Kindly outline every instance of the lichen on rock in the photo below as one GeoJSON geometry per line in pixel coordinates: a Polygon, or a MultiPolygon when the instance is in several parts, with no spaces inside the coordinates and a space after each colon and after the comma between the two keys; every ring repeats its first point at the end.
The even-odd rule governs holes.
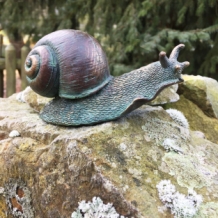
{"type": "MultiPolygon", "coordinates": [[[[96,196],[100,197],[105,204],[112,203],[117,213],[126,217],[142,218],[146,217],[153,218],[171,217],[171,212],[167,210],[160,213],[157,208],[162,205],[155,185],[162,180],[171,180],[179,192],[186,194],[189,189],[194,189],[204,200],[198,211],[201,217],[216,215],[218,198],[217,189],[218,189],[217,158],[218,148],[216,139],[218,127],[213,129],[214,136],[212,142],[205,138],[209,138],[206,129],[213,128],[207,125],[212,121],[217,122],[216,118],[210,118],[210,122],[200,119],[193,121],[196,117],[192,113],[200,114],[196,108],[192,107],[193,103],[183,106],[190,110],[185,113],[182,107],[176,109],[183,112],[189,123],[190,128],[172,117],[161,107],[144,106],[124,117],[112,122],[80,128],[53,126],[43,122],[38,116],[38,112],[27,104],[17,101],[16,95],[6,99],[0,99],[0,187],[4,188],[4,193],[11,189],[16,195],[16,187],[20,187],[25,192],[26,188],[30,194],[32,210],[36,218],[54,218],[69,217],[78,208],[78,202],[84,201],[89,202],[96,196]],[[20,132],[20,137],[10,138],[9,133],[15,129],[20,132]],[[197,121],[202,127],[202,133],[192,128],[197,121]],[[18,184],[18,180],[23,182],[18,184]]],[[[0,193],[0,218],[11,218],[9,207],[6,207],[6,200],[14,196],[0,193]]],[[[19,203],[24,211],[25,206],[20,204],[15,195],[14,207],[19,203]]]]}
{"type": "MultiPolygon", "coordinates": [[[[187,123],[185,123],[185,121],[187,122],[184,116],[182,117],[180,113],[176,111],[176,115],[177,114],[179,113],[180,117],[178,119],[178,115],[175,119],[175,112],[170,114],[167,112],[170,116],[173,119],[171,120],[168,115],[167,117],[164,111],[161,111],[159,115],[160,116],[152,116],[151,112],[147,118],[146,117],[146,122],[142,127],[142,128],[146,133],[147,137],[153,140],[155,140],[156,144],[159,145],[163,146],[165,149],[170,150],[181,152],[183,151],[183,147],[186,147],[187,143],[189,139],[189,129],[187,123]],[[181,121],[181,116],[184,120],[181,121]],[[161,116],[162,113],[162,118],[161,116]]],[[[152,110],[152,108],[149,109],[152,110]]]]}
{"type": "Polygon", "coordinates": [[[175,109],[170,109],[166,110],[166,111],[175,122],[179,125],[187,129],[189,129],[189,125],[187,120],[181,111],[179,111],[175,109]]]}
{"type": "Polygon", "coordinates": [[[71,218],[80,218],[84,217],[91,218],[101,218],[99,217],[106,218],[125,218],[124,216],[120,216],[116,211],[112,205],[111,203],[105,204],[103,202],[99,197],[93,197],[92,202],[87,202],[87,203],[84,201],[79,202],[79,205],[77,210],[72,213],[71,218]]]}
{"type": "Polygon", "coordinates": [[[23,181],[19,179],[10,179],[10,181],[9,181],[5,184],[4,193],[6,199],[6,203],[9,209],[9,213],[11,213],[14,217],[25,218],[34,218],[34,214],[31,203],[32,199],[31,198],[31,193],[29,189],[23,181]]]}
{"type": "Polygon", "coordinates": [[[175,187],[171,182],[170,180],[163,180],[158,183],[156,187],[157,187],[160,200],[161,200],[165,207],[170,209],[175,218],[192,218],[196,216],[200,206],[203,200],[201,195],[198,195],[194,190],[190,189],[188,191],[188,195],[185,196],[185,195],[178,192],[175,187]]]}

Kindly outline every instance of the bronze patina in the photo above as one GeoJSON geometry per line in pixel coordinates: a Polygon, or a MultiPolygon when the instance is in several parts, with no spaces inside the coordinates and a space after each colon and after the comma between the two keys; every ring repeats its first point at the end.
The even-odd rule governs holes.
{"type": "Polygon", "coordinates": [[[39,116],[46,122],[58,125],[73,126],[89,125],[114,120],[134,110],[144,104],[152,100],[165,88],[171,85],[182,82],[181,74],[184,68],[189,66],[189,62],[178,62],[177,60],[180,50],[185,46],[182,44],[176,46],[171,53],[169,59],[164,52],[160,52],[158,61],[117,77],[110,76],[108,64],[106,56],[99,43],[91,36],[81,31],[75,30],[60,30],[49,34],[40,39],[27,57],[25,67],[28,81],[34,91],[43,96],[50,97],[55,97],[44,108],[39,116]]]}

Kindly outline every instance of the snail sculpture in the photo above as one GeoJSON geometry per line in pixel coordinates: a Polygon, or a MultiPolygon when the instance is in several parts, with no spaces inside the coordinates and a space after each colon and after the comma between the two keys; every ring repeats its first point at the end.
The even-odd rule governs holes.
{"type": "Polygon", "coordinates": [[[44,108],[39,116],[46,122],[58,125],[71,126],[89,125],[114,120],[132,111],[155,98],[159,92],[170,85],[182,82],[181,73],[185,67],[189,66],[189,62],[178,63],[177,59],[180,51],[184,46],[183,44],[176,46],[168,59],[165,52],[160,52],[158,61],[138,69],[122,75],[118,77],[112,77],[110,74],[106,56],[98,42],[92,37],[86,33],[76,30],[60,30],[49,34],[40,39],[27,57],[25,67],[27,78],[32,89],[40,95],[48,97],[55,97],[44,108]]]}

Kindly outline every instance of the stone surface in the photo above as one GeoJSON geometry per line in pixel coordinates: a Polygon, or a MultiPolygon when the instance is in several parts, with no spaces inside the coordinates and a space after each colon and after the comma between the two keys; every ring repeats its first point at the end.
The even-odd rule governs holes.
{"type": "Polygon", "coordinates": [[[208,117],[198,106],[191,101],[186,98],[182,95],[181,95],[179,101],[175,103],[166,105],[166,108],[172,108],[180,110],[185,116],[188,120],[189,121],[190,129],[196,131],[200,131],[204,133],[207,139],[213,142],[218,144],[218,121],[217,119],[212,117],[208,117]]]}
{"type": "MultiPolygon", "coordinates": [[[[203,196],[203,202],[198,213],[199,217],[218,217],[218,176],[217,172],[218,164],[218,145],[204,138],[204,134],[198,131],[191,131],[175,122],[163,108],[147,106],[143,107],[116,121],[88,127],[82,127],[78,128],[53,126],[45,123],[39,118],[38,113],[27,104],[17,101],[16,96],[6,99],[0,99],[0,191],[0,217],[12,217],[10,208],[14,208],[26,215],[33,211],[36,218],[69,218],[71,214],[78,206],[78,202],[83,200],[90,201],[94,196],[98,196],[106,203],[111,202],[118,213],[128,217],[137,217],[156,218],[173,217],[169,210],[160,212],[158,208],[162,206],[157,193],[156,185],[162,180],[168,179],[174,184],[179,192],[187,195],[188,188],[192,188],[199,194],[203,196]],[[172,151],[168,152],[162,147],[166,139],[173,141],[181,152],[172,151]],[[25,197],[25,193],[30,206],[26,208],[16,195],[25,197]],[[15,129],[20,133],[20,137],[10,138],[9,133],[15,129]]],[[[189,122],[192,128],[191,116],[189,122]]]]}
{"type": "Polygon", "coordinates": [[[15,97],[18,101],[29,104],[29,106],[33,108],[36,112],[40,112],[43,108],[52,98],[49,98],[43,97],[40,95],[39,95],[36,93],[28,86],[25,90],[17,94],[11,96],[10,98],[14,98],[15,97]]]}
{"type": "Polygon", "coordinates": [[[218,83],[216,80],[209,78],[200,76],[184,75],[183,74],[184,83],[180,84],[179,91],[180,94],[184,95],[184,97],[191,101],[195,104],[208,116],[218,118],[218,83]]]}

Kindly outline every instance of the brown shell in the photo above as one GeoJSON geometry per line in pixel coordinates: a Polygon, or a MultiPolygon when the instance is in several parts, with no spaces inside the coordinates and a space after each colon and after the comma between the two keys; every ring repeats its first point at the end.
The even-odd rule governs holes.
{"type": "Polygon", "coordinates": [[[27,80],[34,91],[39,94],[46,97],[53,97],[58,96],[59,88],[59,71],[58,64],[56,58],[56,56],[50,48],[49,46],[38,46],[32,50],[29,54],[26,59],[25,68],[27,80]]]}
{"type": "Polygon", "coordinates": [[[65,98],[71,99],[84,97],[96,92],[104,86],[109,82],[111,78],[110,74],[107,60],[106,56],[99,43],[92,37],[86,33],[76,30],[60,30],[49,34],[40,39],[36,44],[33,50],[39,46],[48,46],[51,51],[55,54],[57,60],[59,71],[59,96],[65,98]]]}

